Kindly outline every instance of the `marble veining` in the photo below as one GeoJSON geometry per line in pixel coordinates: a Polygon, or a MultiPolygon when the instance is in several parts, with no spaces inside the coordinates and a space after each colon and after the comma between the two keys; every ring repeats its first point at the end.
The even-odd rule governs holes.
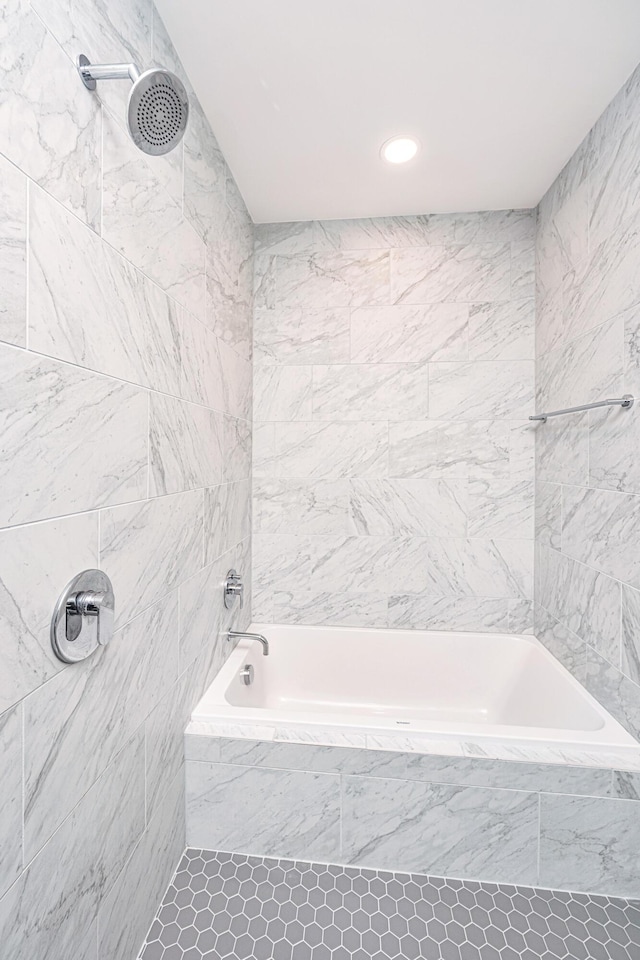
{"type": "Polygon", "coordinates": [[[492,879],[507,875],[513,883],[519,878],[527,882],[535,880],[537,869],[537,834],[538,800],[535,794],[510,790],[505,791],[400,781],[344,777],[343,794],[343,856],[348,863],[375,868],[394,863],[399,870],[432,870],[470,879],[492,879]]]}
{"type": "Polygon", "coordinates": [[[356,308],[351,311],[351,357],[354,363],[377,363],[430,361],[461,361],[467,359],[469,351],[468,332],[470,308],[467,304],[448,302],[423,305],[398,304],[389,306],[356,308]]]}
{"type": "Polygon", "coordinates": [[[0,642],[3,652],[3,668],[0,674],[0,714],[54,676],[62,669],[62,664],[53,655],[50,642],[50,618],[61,589],[80,569],[92,568],[98,566],[98,513],[87,513],[79,515],[11,528],[0,531],[0,642]]]}
{"type": "Polygon", "coordinates": [[[103,191],[102,236],[106,240],[183,306],[202,319],[205,311],[205,245],[192,226],[184,217],[181,209],[166,193],[157,176],[125,132],[105,114],[103,137],[103,191]]]}
{"type": "Polygon", "coordinates": [[[43,192],[35,188],[30,190],[29,247],[29,342],[32,349],[117,377],[174,394],[179,394],[180,374],[179,319],[175,305],[160,289],[43,192]]]}
{"type": "Polygon", "coordinates": [[[30,695],[25,702],[25,788],[24,827],[25,860],[30,861],[91,785],[104,770],[178,676],[178,649],[175,627],[178,610],[175,592],[115,633],[111,645],[74,669],[68,668],[30,695]],[[114,710],[113,690],[119,690],[118,702],[114,710]]]}
{"type": "Polygon", "coordinates": [[[8,0],[3,5],[0,17],[2,44],[3,93],[0,102],[0,137],[5,155],[20,169],[94,229],[98,230],[100,221],[100,105],[96,99],[87,95],[66,55],[39,18],[28,0],[8,0]]]}
{"type": "Polygon", "coordinates": [[[340,809],[340,785],[338,776],[296,772],[275,772],[270,770],[222,764],[190,763],[187,768],[187,842],[201,845],[250,850],[259,855],[273,855],[276,850],[286,856],[309,855],[334,859],[339,855],[340,837],[339,819],[340,809]]]}
{"type": "Polygon", "coordinates": [[[467,244],[393,250],[391,261],[391,299],[393,303],[435,303],[449,300],[466,302],[475,301],[508,300],[510,293],[510,274],[511,258],[509,245],[497,243],[467,244]]]}
{"type": "Polygon", "coordinates": [[[101,514],[100,533],[100,554],[101,566],[110,577],[119,600],[116,615],[116,623],[122,625],[203,566],[203,491],[192,491],[106,510],[101,514]]]}
{"type": "Polygon", "coordinates": [[[221,481],[223,464],[222,443],[223,428],[221,415],[204,407],[152,392],[150,399],[149,450],[149,494],[153,496],[176,493],[185,490],[214,485],[221,481]]]}
{"type": "Polygon", "coordinates": [[[128,384],[6,346],[0,348],[0,432],[4,438],[0,461],[0,486],[3,491],[0,526],[7,526],[146,497],[148,409],[146,393],[128,384]],[[30,478],[29,488],[25,489],[25,477],[30,478]]]}
{"type": "Polygon", "coordinates": [[[3,297],[0,306],[0,340],[24,347],[26,338],[26,222],[27,184],[25,176],[15,167],[0,155],[0,269],[3,279],[3,297]]]}

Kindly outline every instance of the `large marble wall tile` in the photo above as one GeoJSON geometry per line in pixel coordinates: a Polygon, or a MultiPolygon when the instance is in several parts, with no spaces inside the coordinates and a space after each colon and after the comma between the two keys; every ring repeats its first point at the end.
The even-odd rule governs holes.
{"type": "Polygon", "coordinates": [[[384,250],[336,253],[313,253],[305,257],[287,257],[277,256],[272,259],[271,270],[275,275],[276,300],[263,304],[280,308],[313,307],[320,304],[325,308],[382,304],[389,302],[389,252],[384,250]]]}
{"type": "Polygon", "coordinates": [[[635,307],[622,313],[621,318],[624,325],[624,385],[625,391],[631,393],[636,397],[640,397],[640,317],[635,307]]]}
{"type": "Polygon", "coordinates": [[[509,790],[505,791],[391,780],[369,779],[345,777],[343,783],[343,857],[347,862],[362,866],[388,868],[484,880],[498,879],[503,882],[535,882],[537,869],[538,794],[509,790]]]}
{"type": "Polygon", "coordinates": [[[103,122],[103,187],[102,236],[117,250],[129,259],[152,280],[196,316],[205,318],[205,245],[192,226],[183,216],[181,209],[165,191],[158,177],[125,132],[106,113],[103,122]]]}
{"type": "Polygon", "coordinates": [[[534,361],[513,361],[509,362],[440,363],[430,365],[429,399],[430,407],[430,416],[436,419],[458,419],[467,420],[490,419],[524,419],[534,411],[534,361]]]}
{"type": "Polygon", "coordinates": [[[445,243],[454,241],[457,222],[457,215],[428,215],[420,215],[328,221],[319,223],[325,242],[333,242],[338,249],[350,250],[423,246],[430,243],[445,243]]]}
{"type": "Polygon", "coordinates": [[[378,480],[352,480],[349,486],[348,502],[349,532],[364,536],[412,536],[463,537],[467,535],[468,485],[464,480],[422,480],[422,479],[378,480]]]}
{"type": "Polygon", "coordinates": [[[533,596],[531,542],[515,540],[475,540],[426,538],[310,536],[264,535],[255,537],[256,557],[254,564],[257,579],[263,589],[278,587],[285,582],[293,588],[295,582],[315,590],[366,592],[427,594],[431,596],[473,596],[509,599],[529,599],[533,596]]]}
{"type": "Polygon", "coordinates": [[[175,592],[115,633],[110,645],[82,663],[68,667],[25,699],[25,738],[24,769],[25,781],[24,832],[25,860],[29,862],[111,761],[178,676],[178,640],[177,636],[178,598],[175,592]]]}
{"type": "Polygon", "coordinates": [[[3,652],[2,667],[0,674],[0,714],[64,668],[54,655],[50,643],[50,623],[52,611],[63,588],[79,570],[98,566],[98,516],[95,512],[0,531],[0,646],[3,652]]]}
{"type": "Polygon", "coordinates": [[[223,462],[222,479],[226,482],[231,482],[248,478],[251,472],[251,424],[245,420],[226,416],[223,419],[223,462]]]}
{"type": "Polygon", "coordinates": [[[564,311],[563,288],[559,286],[546,293],[538,293],[536,299],[536,356],[541,356],[560,345],[564,340],[566,333],[564,326],[564,311]]]}
{"type": "Polygon", "coordinates": [[[636,684],[640,684],[640,592],[622,583],[621,650],[621,667],[624,673],[636,684]]]}
{"type": "Polygon", "coordinates": [[[338,592],[334,589],[325,590],[297,587],[293,590],[285,589],[266,591],[256,597],[254,604],[257,619],[267,619],[273,622],[282,623],[293,622],[313,625],[364,626],[379,628],[387,627],[387,598],[378,591],[355,591],[349,590],[338,592]],[[266,618],[261,611],[267,612],[266,618]]]}
{"type": "Polygon", "coordinates": [[[100,104],[81,84],[72,62],[47,30],[27,0],[8,0],[3,5],[0,17],[2,33],[2,65],[5,81],[0,102],[0,141],[8,159],[94,229],[100,229],[100,104]]]}
{"type": "Polygon", "coordinates": [[[350,482],[345,480],[255,479],[253,486],[253,528],[257,533],[310,534],[345,534],[349,533],[350,482]]]}
{"type": "Polygon", "coordinates": [[[103,511],[100,520],[100,565],[111,578],[116,596],[116,623],[122,625],[146,607],[155,602],[203,566],[203,491],[192,491],[147,501],[141,504],[126,505],[103,511]]]}
{"type": "Polygon", "coordinates": [[[619,396],[623,393],[622,364],[624,344],[624,326],[621,318],[595,328],[586,334],[547,354],[540,359],[538,367],[537,400],[540,411],[592,402],[611,396],[619,396]]]}
{"type": "Polygon", "coordinates": [[[532,240],[513,242],[511,246],[511,298],[516,299],[532,298],[535,293],[535,247],[532,240]]]}
{"type": "Polygon", "coordinates": [[[198,405],[181,401],[158,393],[151,393],[150,400],[149,454],[150,471],[149,480],[149,496],[158,496],[211,485],[221,482],[223,465],[222,440],[223,427],[221,415],[198,405]]]}
{"type": "Polygon", "coordinates": [[[181,391],[183,397],[237,417],[249,418],[251,410],[251,364],[221,340],[210,330],[187,312],[183,312],[181,326],[181,352],[182,356],[181,391]]]}
{"type": "Polygon", "coordinates": [[[2,813],[0,820],[0,898],[21,873],[23,859],[22,842],[22,821],[23,799],[22,768],[22,728],[23,724],[22,707],[18,706],[0,714],[0,756],[2,764],[3,775],[0,781],[0,806],[2,813]]]}
{"type": "Polygon", "coordinates": [[[144,740],[138,735],[123,749],[114,762],[88,791],[51,839],[0,901],[0,934],[5,960],[22,960],[26,955],[41,960],[54,960],[73,955],[89,934],[99,905],[126,863],[145,825],[144,796],[144,740]]]}
{"type": "Polygon", "coordinates": [[[623,88],[609,106],[589,135],[590,145],[588,169],[589,207],[589,238],[593,248],[605,240],[618,228],[630,218],[637,215],[640,209],[638,194],[640,183],[637,166],[637,156],[640,131],[638,120],[637,91],[631,88],[623,88]]]}
{"type": "Polygon", "coordinates": [[[640,537],[640,498],[632,495],[582,487],[563,486],[563,507],[562,549],[564,553],[612,577],[640,588],[640,556],[636,547],[640,537]]]}
{"type": "Polygon", "coordinates": [[[136,956],[150,926],[164,892],[185,847],[184,783],[182,775],[177,775],[171,784],[165,798],[151,820],[120,876],[102,903],[99,914],[98,949],[100,960],[119,960],[136,956]]]}
{"type": "Polygon", "coordinates": [[[0,305],[0,339],[23,347],[26,343],[26,245],[27,223],[27,182],[25,176],[0,155],[0,273],[3,279],[2,286],[3,296],[0,305]]]}
{"type": "Polygon", "coordinates": [[[640,281],[637,270],[638,250],[640,246],[640,224],[636,218],[631,218],[599,245],[591,248],[589,256],[583,259],[576,269],[568,273],[563,283],[563,296],[567,337],[575,336],[616,316],[637,303],[640,298],[640,281]]]}
{"type": "MultiPolygon", "coordinates": [[[[329,226],[327,222],[317,221],[302,221],[300,222],[266,223],[256,224],[255,233],[255,246],[256,254],[264,256],[276,254],[291,255],[309,253],[319,250],[325,250],[332,251],[338,248],[336,239],[329,231],[329,226]]],[[[375,249],[379,249],[381,245],[376,245],[375,249]]]]}
{"type": "Polygon", "coordinates": [[[146,497],[147,477],[147,398],[144,392],[130,385],[10,347],[0,348],[0,431],[3,437],[3,451],[0,463],[0,487],[3,491],[0,525],[11,525],[146,497]]]}
{"type": "Polygon", "coordinates": [[[535,616],[535,635],[540,641],[577,680],[584,684],[586,673],[586,642],[574,634],[548,613],[536,597],[535,616]]]}
{"type": "Polygon", "coordinates": [[[536,598],[548,612],[612,663],[619,664],[620,650],[621,595],[618,582],[558,552],[539,545],[536,598]]]}
{"type": "Polygon", "coordinates": [[[533,480],[535,476],[536,455],[535,450],[536,426],[527,420],[521,421],[511,421],[509,434],[510,460],[510,476],[512,480],[525,481],[533,480]]]}
{"type": "Polygon", "coordinates": [[[473,479],[468,482],[468,533],[469,537],[533,539],[534,519],[534,484],[530,481],[509,481],[473,479]]]}
{"type": "MultiPolygon", "coordinates": [[[[550,419],[545,423],[538,422],[534,428],[536,456],[536,478],[542,481],[587,485],[589,476],[589,413],[584,412],[550,419]]],[[[538,405],[538,410],[543,413],[545,408],[538,405]]]]}
{"type": "Polygon", "coordinates": [[[484,631],[508,632],[511,628],[510,614],[513,601],[502,599],[470,597],[436,597],[420,595],[394,595],[389,597],[389,626],[396,629],[439,630],[484,631]]]}
{"type": "Polygon", "coordinates": [[[585,685],[592,694],[636,739],[640,739],[640,686],[631,680],[616,667],[587,646],[586,674],[585,685]]]}
{"type": "Polygon", "coordinates": [[[192,707],[200,698],[198,679],[198,663],[192,663],[179,680],[161,700],[144,722],[145,743],[145,783],[147,823],[161,809],[175,779],[180,778],[184,783],[184,750],[181,742],[192,707]]]}
{"type": "Polygon", "coordinates": [[[249,480],[244,480],[235,483],[223,484],[204,490],[204,517],[205,563],[209,563],[251,534],[251,493],[249,480]]]}
{"type": "MultiPolygon", "coordinates": [[[[531,299],[503,302],[475,303],[469,304],[469,355],[472,360],[524,360],[533,358],[535,354],[535,301],[531,299]]],[[[442,357],[434,359],[451,359],[442,357]]]]}
{"type": "Polygon", "coordinates": [[[258,365],[254,369],[254,382],[253,412],[255,421],[286,421],[299,420],[308,421],[312,419],[312,366],[288,366],[258,365]]]}
{"type": "Polygon", "coordinates": [[[636,851],[640,840],[640,822],[635,802],[627,800],[542,795],[540,817],[540,883],[545,886],[572,889],[594,890],[601,894],[635,897],[640,896],[640,880],[638,876],[636,851]]]}
{"type": "MultiPolygon", "coordinates": [[[[497,540],[428,538],[421,542],[420,554],[428,582],[425,592],[433,596],[470,596],[515,599],[531,599],[533,595],[533,542],[529,540],[497,540]]],[[[390,582],[388,592],[398,592],[390,582]]]]}
{"type": "Polygon", "coordinates": [[[238,605],[228,611],[224,604],[224,584],[229,570],[233,568],[241,575],[246,583],[250,580],[251,564],[249,540],[235,545],[225,554],[182,583],[180,587],[180,670],[184,671],[192,663],[203,656],[209,665],[221,667],[231,650],[225,634],[230,629],[240,629],[247,627],[250,607],[249,598],[245,596],[245,608],[241,611],[238,605]]]}
{"type": "Polygon", "coordinates": [[[345,307],[336,307],[332,309],[310,308],[278,309],[258,309],[254,311],[253,349],[256,363],[285,364],[338,363],[348,363],[350,359],[350,309],[345,307]]]}
{"type": "Polygon", "coordinates": [[[441,478],[508,478],[510,474],[510,432],[508,423],[495,422],[406,421],[401,423],[391,423],[389,427],[389,472],[392,477],[441,478]]]}
{"type": "Polygon", "coordinates": [[[640,459],[637,452],[640,447],[640,422],[633,407],[626,409],[618,407],[590,411],[589,418],[589,484],[597,487],[623,491],[636,494],[640,493],[640,459]]]}
{"type": "Polygon", "coordinates": [[[392,251],[391,262],[391,302],[396,303],[433,303],[445,301],[479,301],[508,300],[510,293],[510,248],[509,244],[489,243],[448,246],[436,246],[392,251]]]}
{"type": "Polygon", "coordinates": [[[49,636],[51,613],[63,588],[79,570],[98,565],[98,514],[87,513],[77,516],[0,531],[0,644],[3,650],[3,668],[0,674],[0,712],[4,711],[62,669],[62,663],[54,657],[49,636]]]}
{"type": "Polygon", "coordinates": [[[530,245],[535,237],[535,228],[536,224],[535,211],[524,209],[488,211],[456,214],[454,238],[456,243],[515,242],[521,242],[528,241],[530,245]]]}
{"type": "Polygon", "coordinates": [[[180,353],[178,316],[175,305],[162,291],[42,191],[33,188],[30,192],[29,273],[29,345],[35,350],[127,380],[175,394],[179,393],[180,353]]]}
{"type": "Polygon", "coordinates": [[[187,844],[212,849],[225,849],[260,855],[290,857],[314,857],[335,862],[340,856],[340,782],[338,776],[240,767],[224,764],[208,764],[189,761],[186,766],[187,786],[187,844]]]}
{"type": "Polygon", "coordinates": [[[194,96],[190,100],[190,116],[184,139],[184,209],[186,215],[201,237],[207,242],[223,233],[223,221],[229,211],[225,203],[226,181],[226,164],[214,134],[206,119],[200,103],[194,96]]]}
{"type": "MultiPolygon", "coordinates": [[[[78,4],[72,0],[31,0],[31,5],[72,61],[81,50],[93,63],[113,63],[134,61],[142,70],[150,65],[153,3],[149,0],[111,0],[107,3],[97,0],[78,4]]],[[[118,117],[124,118],[129,89],[126,84],[116,83],[99,84],[94,94],[118,117]]]]}
{"type": "Polygon", "coordinates": [[[562,488],[558,483],[537,482],[535,489],[535,538],[538,543],[556,550],[560,550],[561,544],[562,504],[562,488]]]}
{"type": "Polygon", "coordinates": [[[258,458],[254,464],[255,475],[264,477],[315,478],[381,477],[387,474],[388,448],[388,430],[386,422],[361,422],[356,423],[342,422],[310,423],[306,422],[278,423],[274,425],[274,444],[271,459],[258,458]]]}
{"type": "Polygon", "coordinates": [[[406,743],[406,752],[386,749],[388,737],[369,737],[370,747],[365,750],[346,747],[281,741],[261,741],[242,739],[215,739],[199,735],[186,735],[185,752],[187,759],[286,769],[294,769],[347,775],[418,781],[563,794],[610,797],[615,789],[633,788],[636,774],[616,771],[617,788],[612,786],[612,773],[609,769],[489,759],[456,755],[444,755],[410,752],[410,737],[406,743]],[[385,749],[377,748],[373,744],[386,742],[385,749]]]}
{"type": "Polygon", "coordinates": [[[433,558],[438,552],[438,545],[446,541],[433,542],[429,551],[426,540],[375,537],[301,536],[259,534],[254,537],[254,572],[261,589],[274,591],[286,585],[287,590],[305,589],[357,593],[386,593],[402,591],[420,593],[427,590],[437,576],[433,568],[433,558]]]}
{"type": "Polygon", "coordinates": [[[351,360],[355,363],[377,363],[431,361],[457,361],[466,360],[468,356],[468,333],[469,305],[462,303],[438,303],[423,305],[398,305],[354,308],[351,313],[351,360]]]}
{"type": "Polygon", "coordinates": [[[223,218],[213,231],[208,234],[206,261],[206,304],[205,321],[224,342],[231,346],[247,359],[251,357],[251,319],[253,272],[253,256],[252,225],[250,221],[241,220],[224,206],[223,218]]]}
{"type": "Polygon", "coordinates": [[[399,364],[383,363],[322,366],[314,366],[313,371],[313,419],[326,421],[345,420],[413,420],[426,419],[429,412],[429,367],[428,363],[416,364],[399,364]]]}

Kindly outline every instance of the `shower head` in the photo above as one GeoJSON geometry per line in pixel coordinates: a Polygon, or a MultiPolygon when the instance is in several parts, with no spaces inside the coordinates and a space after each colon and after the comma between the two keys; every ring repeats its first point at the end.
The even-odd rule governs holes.
{"type": "Polygon", "coordinates": [[[157,68],[152,68],[141,73],[135,64],[92,65],[84,55],[77,57],[77,68],[84,85],[91,90],[95,90],[97,80],[130,79],[133,84],[129,94],[127,110],[127,122],[130,134],[135,144],[146,154],[159,155],[167,153],[179,144],[186,128],[189,111],[188,95],[180,79],[168,70],[157,68]]]}

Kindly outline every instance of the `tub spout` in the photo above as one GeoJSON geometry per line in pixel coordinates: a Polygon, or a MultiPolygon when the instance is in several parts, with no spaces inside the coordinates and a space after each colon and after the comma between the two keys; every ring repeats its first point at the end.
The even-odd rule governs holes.
{"type": "Polygon", "coordinates": [[[257,634],[230,630],[227,635],[229,639],[240,639],[244,638],[259,641],[262,645],[263,650],[262,651],[264,656],[269,656],[269,642],[264,636],[257,634]]]}

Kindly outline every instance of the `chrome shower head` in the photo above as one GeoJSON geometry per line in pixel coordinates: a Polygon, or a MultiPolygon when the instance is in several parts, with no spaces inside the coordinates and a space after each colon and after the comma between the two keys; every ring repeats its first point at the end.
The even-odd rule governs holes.
{"type": "Polygon", "coordinates": [[[133,84],[129,95],[127,111],[127,121],[130,134],[135,144],[146,154],[159,155],[167,153],[179,144],[186,128],[189,112],[188,97],[184,86],[178,77],[169,71],[161,68],[152,68],[141,73],[135,64],[92,65],[84,55],[77,57],[77,68],[84,85],[91,90],[95,90],[97,80],[120,79],[130,79],[133,84]]]}

